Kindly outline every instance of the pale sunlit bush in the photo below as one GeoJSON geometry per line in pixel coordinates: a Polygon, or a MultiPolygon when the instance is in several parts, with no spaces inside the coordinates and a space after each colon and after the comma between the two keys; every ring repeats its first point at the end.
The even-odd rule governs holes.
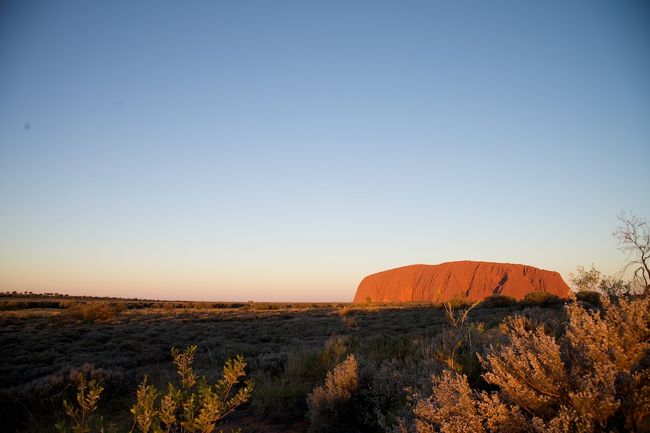
{"type": "Polygon", "coordinates": [[[309,410],[309,418],[312,424],[310,432],[338,432],[347,424],[349,417],[354,417],[355,403],[354,398],[358,388],[358,370],[357,361],[354,355],[349,355],[346,359],[327,374],[325,384],[316,388],[308,395],[307,399],[309,410]]]}
{"type": "Polygon", "coordinates": [[[556,339],[542,324],[536,325],[523,316],[508,318],[502,328],[509,341],[498,349],[491,350],[481,360],[486,372],[483,376],[487,382],[499,389],[490,393],[469,388],[466,376],[448,371],[433,380],[433,392],[429,398],[418,400],[415,410],[417,433],[442,432],[574,432],[627,431],[638,432],[650,430],[650,378],[648,367],[650,343],[650,298],[630,301],[622,300],[615,305],[604,298],[602,312],[588,310],[575,302],[566,306],[568,320],[565,333],[556,339]]]}

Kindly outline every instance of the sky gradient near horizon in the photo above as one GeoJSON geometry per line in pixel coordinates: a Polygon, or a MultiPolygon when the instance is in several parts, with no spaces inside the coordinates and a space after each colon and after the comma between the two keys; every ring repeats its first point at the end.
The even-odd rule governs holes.
{"type": "Polygon", "coordinates": [[[351,301],[358,282],[369,273],[404,265],[469,259],[527,264],[561,272],[565,278],[579,266],[595,265],[607,273],[616,273],[626,261],[611,234],[622,209],[650,218],[650,6],[641,1],[509,1],[355,2],[115,1],[5,1],[0,12],[0,290],[26,290],[165,299],[301,301],[351,301]]]}

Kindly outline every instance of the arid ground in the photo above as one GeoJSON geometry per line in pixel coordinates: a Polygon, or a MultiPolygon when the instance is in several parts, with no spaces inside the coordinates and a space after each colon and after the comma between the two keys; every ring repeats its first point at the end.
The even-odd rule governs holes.
{"type": "Polygon", "coordinates": [[[260,303],[207,303],[54,297],[4,296],[0,301],[0,424],[3,432],[40,432],[211,431],[214,426],[225,431],[334,433],[339,432],[416,433],[447,432],[586,431],[641,432],[650,430],[650,357],[650,297],[634,295],[608,296],[585,290],[566,300],[545,292],[530,292],[522,301],[496,294],[474,304],[458,297],[443,305],[428,304],[260,303]],[[196,396],[200,404],[183,427],[184,405],[196,396]],[[201,427],[199,408],[208,408],[204,418],[213,420],[201,427]],[[230,411],[225,409],[232,401],[227,395],[240,395],[230,411]],[[178,417],[168,423],[163,420],[165,413],[178,417]],[[90,409],[78,413],[85,403],[90,409]]]}
{"type": "MultiPolygon", "coordinates": [[[[106,386],[99,409],[118,431],[131,427],[132,421],[128,409],[133,403],[136,385],[146,373],[155,383],[162,384],[174,378],[169,349],[198,345],[195,370],[215,378],[219,376],[225,360],[241,353],[248,362],[248,374],[255,382],[256,388],[252,402],[229,418],[231,422],[242,424],[244,431],[306,431],[306,394],[323,381],[327,372],[349,353],[360,353],[377,363],[410,361],[418,357],[434,356],[437,337],[447,322],[444,309],[432,306],[412,305],[288,304],[282,303],[212,303],[89,301],[98,304],[116,306],[116,312],[99,317],[72,316],[65,308],[37,308],[65,306],[77,301],[58,299],[4,298],[0,322],[0,393],[2,412],[0,423],[9,431],[44,431],[62,417],[61,403],[64,397],[73,399],[75,371],[80,370],[100,379],[106,386]],[[292,370],[286,370],[287,363],[293,365],[292,370]]],[[[471,319],[490,328],[496,326],[504,316],[524,308],[519,304],[498,308],[477,308],[471,312],[471,319]]]]}

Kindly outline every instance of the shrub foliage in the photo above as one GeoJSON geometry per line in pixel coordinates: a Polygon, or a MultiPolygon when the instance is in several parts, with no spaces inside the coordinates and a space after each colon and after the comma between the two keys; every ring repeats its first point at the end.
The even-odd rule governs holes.
{"type": "Polygon", "coordinates": [[[501,327],[508,340],[502,347],[490,349],[480,360],[486,371],[482,378],[498,390],[489,392],[472,389],[464,375],[449,370],[433,379],[433,392],[429,398],[418,400],[415,409],[417,433],[444,432],[553,432],[650,431],[650,375],[647,367],[650,345],[649,310],[650,298],[634,300],[621,300],[615,304],[604,298],[601,311],[589,311],[575,301],[566,307],[568,319],[565,332],[559,337],[550,334],[544,326],[521,316],[508,318],[501,327]]]}
{"type": "MultiPolygon", "coordinates": [[[[197,347],[191,346],[181,352],[172,348],[172,356],[179,378],[180,388],[168,382],[167,392],[163,394],[145,377],[137,388],[136,401],[131,410],[134,419],[132,431],[136,430],[145,433],[179,432],[184,433],[212,433],[220,420],[232,412],[239,406],[249,400],[254,386],[250,380],[240,384],[245,374],[246,361],[240,356],[225,362],[223,376],[214,384],[210,384],[205,376],[197,377],[192,368],[192,364],[197,347]]],[[[64,409],[68,419],[57,424],[57,429],[63,432],[78,433],[90,433],[94,428],[103,433],[103,423],[101,418],[92,423],[103,388],[93,380],[88,383],[81,374],[77,395],[77,407],[64,400],[64,409]]]]}
{"type": "Polygon", "coordinates": [[[309,409],[309,417],[312,423],[312,431],[327,432],[336,432],[346,425],[350,416],[354,414],[354,400],[358,387],[358,370],[357,361],[354,355],[349,355],[344,361],[328,373],[324,385],[316,387],[307,397],[309,409]]]}
{"type": "Polygon", "coordinates": [[[77,320],[93,323],[99,320],[109,320],[118,316],[125,308],[123,304],[107,302],[73,302],[64,310],[64,314],[68,317],[77,320]]]}

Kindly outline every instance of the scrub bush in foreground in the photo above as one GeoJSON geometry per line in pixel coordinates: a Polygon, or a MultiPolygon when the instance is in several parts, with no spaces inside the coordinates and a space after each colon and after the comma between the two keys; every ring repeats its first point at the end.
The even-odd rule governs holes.
{"type": "MultiPolygon", "coordinates": [[[[192,368],[196,346],[190,346],[182,352],[172,348],[172,356],[179,378],[180,388],[168,382],[167,392],[163,394],[153,385],[149,383],[147,375],[137,388],[136,402],[131,409],[134,421],[130,432],[136,430],[145,433],[177,432],[186,433],[210,433],[214,431],[219,421],[232,412],[239,406],[249,400],[253,389],[253,382],[247,381],[240,385],[241,378],[245,376],[246,361],[240,356],[225,362],[223,376],[214,384],[209,384],[205,376],[197,377],[192,368]]],[[[82,375],[78,387],[76,406],[64,400],[64,410],[69,420],[56,424],[58,431],[76,433],[89,433],[93,431],[103,432],[103,420],[94,417],[103,388],[94,381],[87,382],[82,375]]]]}
{"type": "Polygon", "coordinates": [[[501,328],[508,340],[501,348],[489,350],[480,360],[486,371],[483,375],[484,380],[498,389],[490,392],[471,389],[465,375],[450,371],[433,378],[433,391],[430,397],[418,400],[414,409],[416,433],[447,432],[549,432],[553,433],[615,431],[650,432],[650,326],[650,298],[612,302],[604,296],[601,310],[589,311],[576,301],[566,306],[567,320],[565,332],[556,338],[543,325],[521,316],[507,318],[501,328]]]}

